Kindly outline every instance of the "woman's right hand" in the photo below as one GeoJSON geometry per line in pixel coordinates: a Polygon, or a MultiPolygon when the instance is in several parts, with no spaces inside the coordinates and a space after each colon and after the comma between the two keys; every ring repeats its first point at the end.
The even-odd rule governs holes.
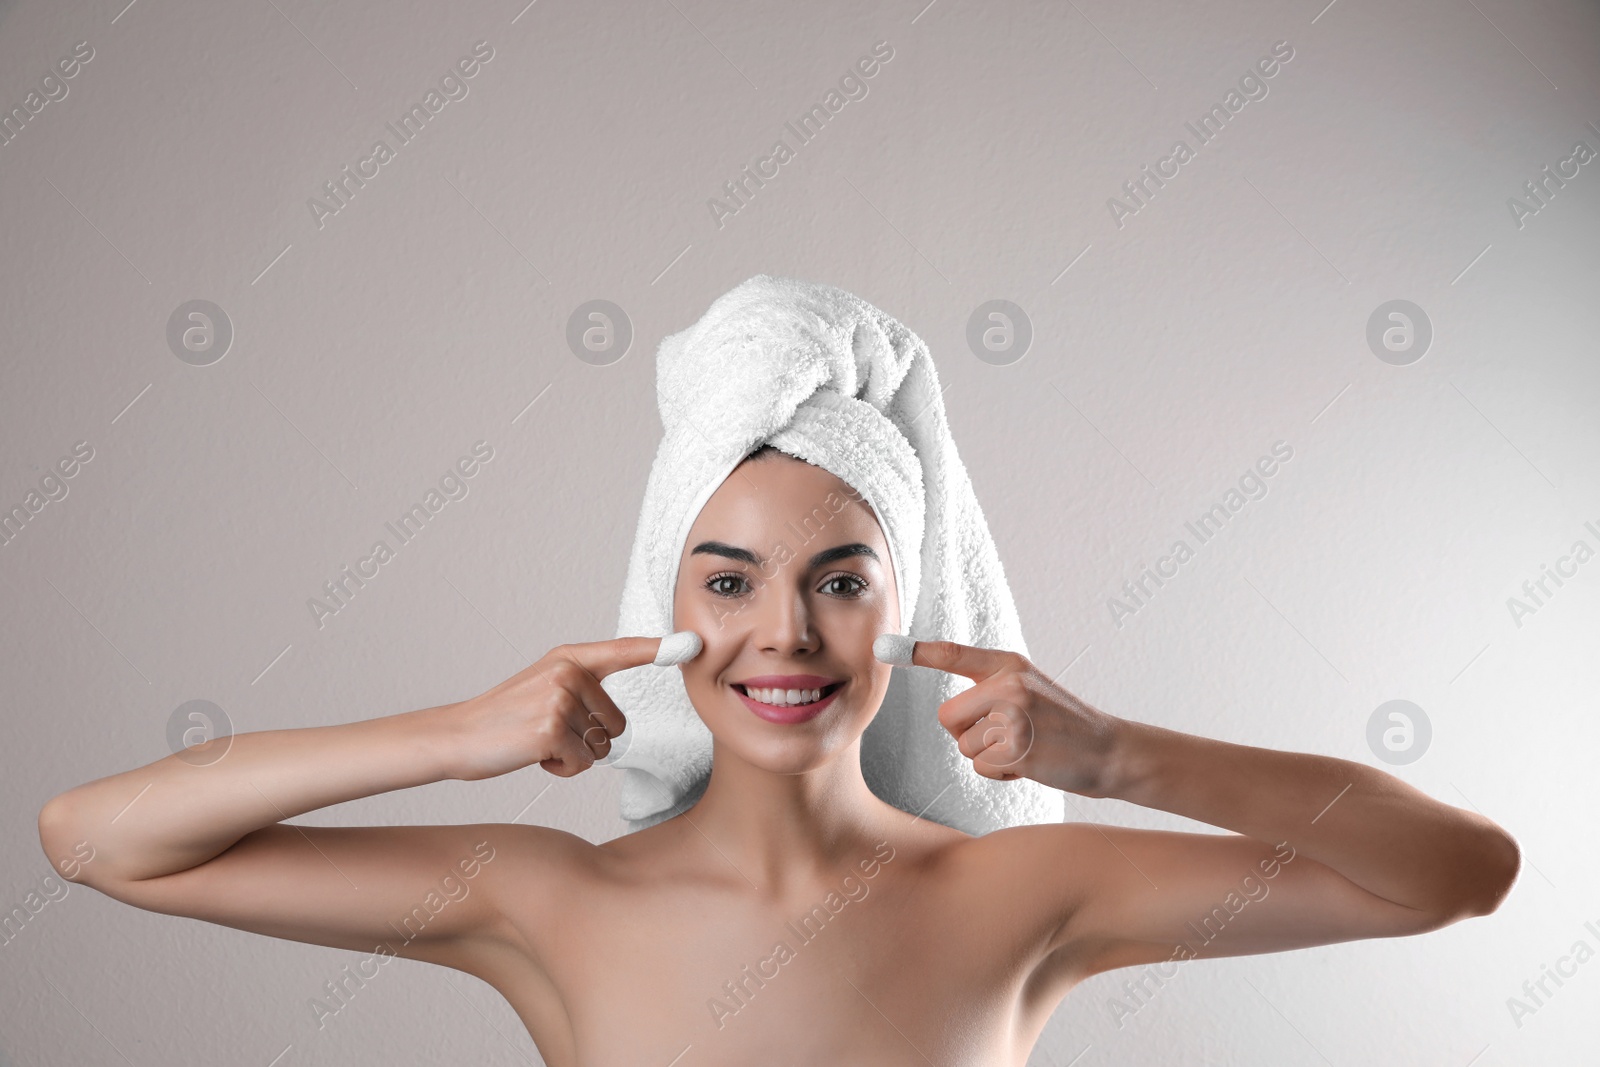
{"type": "Polygon", "coordinates": [[[662,638],[629,637],[556,646],[532,665],[489,690],[456,706],[452,718],[459,718],[462,734],[458,737],[455,778],[470,781],[502,775],[536,763],[552,774],[567,778],[582,772],[609,753],[611,739],[622,733],[627,721],[599,682],[612,672],[653,663],[662,638]]]}

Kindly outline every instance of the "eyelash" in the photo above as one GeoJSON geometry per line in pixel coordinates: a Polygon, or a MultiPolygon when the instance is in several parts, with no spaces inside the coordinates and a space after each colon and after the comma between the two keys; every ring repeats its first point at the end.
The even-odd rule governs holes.
{"type": "MultiPolygon", "coordinates": [[[[866,580],[857,575],[849,573],[840,573],[829,577],[827,581],[832,582],[846,579],[857,584],[855,591],[849,595],[833,594],[825,594],[841,599],[855,599],[863,595],[870,585],[866,580]]],[[[704,586],[712,595],[729,599],[735,598],[741,594],[723,593],[719,592],[714,588],[717,582],[727,579],[735,579],[744,580],[744,575],[739,572],[722,572],[708,578],[704,586]]]]}

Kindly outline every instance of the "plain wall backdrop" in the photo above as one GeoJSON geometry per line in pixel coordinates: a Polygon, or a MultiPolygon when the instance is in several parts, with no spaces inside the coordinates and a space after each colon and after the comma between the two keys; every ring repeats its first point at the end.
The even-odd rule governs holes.
{"type": "MultiPolygon", "coordinates": [[[[1508,828],[1524,846],[1523,876],[1500,912],[1425,935],[1189,964],[1151,996],[1133,998],[1126,969],[1085,982],[1056,1012],[1031,1064],[1564,1064],[1594,1061],[1600,966],[1600,863],[1594,845],[1600,592],[1600,270],[1600,10],[1578,0],[1255,3],[630,3],[226,3],[0,3],[0,396],[5,743],[0,788],[0,1066],[539,1062],[531,1041],[499,994],[474,978],[418,962],[391,962],[321,1029],[311,1003],[360,956],[133,909],[54,876],[35,834],[38,808],[60,790],[167,756],[198,699],[219,708],[235,732],[339,723],[464,700],[511,676],[557,643],[611,638],[638,506],[656,442],[654,345],[752,273],[839,284],[899,317],[931,346],[956,439],[1001,550],[1035,662],[1104,711],[1224,740],[1364,760],[1508,828]],[[319,618],[313,605],[479,443],[493,456],[348,602],[319,618]],[[1203,544],[1187,525],[1220,504],[1228,521],[1203,544]],[[390,129],[416,104],[428,121],[406,142],[390,129]],[[1249,473],[1277,448],[1291,453],[1258,483],[1249,473]],[[788,128],[820,105],[809,140],[788,128]],[[877,49],[873,76],[848,78],[877,49]]],[[[602,841],[622,832],[613,770],[558,780],[535,767],[490,781],[442,783],[312,813],[307,824],[536,821],[602,841]]],[[[1069,818],[1208,830],[1163,812],[1069,796],[1069,818]]]]}

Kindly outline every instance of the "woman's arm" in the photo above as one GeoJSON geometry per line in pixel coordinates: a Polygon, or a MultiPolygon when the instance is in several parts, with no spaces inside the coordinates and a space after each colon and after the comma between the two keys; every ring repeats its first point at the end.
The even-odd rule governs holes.
{"type": "Polygon", "coordinates": [[[94,853],[75,879],[90,884],[147,879],[193,868],[221,854],[250,832],[317,809],[385,792],[453,778],[454,741],[460,732],[460,705],[453,704],[340,725],[254,732],[214,740],[137,768],[91,781],[54,797],[39,814],[41,841],[53,864],[69,854],[76,843],[85,840],[94,853]],[[202,765],[204,759],[225,746],[225,755],[202,765]]]}
{"type": "Polygon", "coordinates": [[[651,662],[660,639],[629,638],[559,646],[521,672],[469,701],[335,726],[253,732],[217,740],[71,789],[48,802],[39,815],[40,844],[62,875],[137,907],[299,941],[369,951],[387,943],[388,952],[459,966],[520,938],[501,904],[512,899],[536,909],[542,879],[557,878],[591,846],[570,834],[542,827],[512,825],[319,827],[284,822],[297,815],[357,798],[447,779],[480,780],[536,764],[567,778],[588,768],[626,724],[598,680],[611,671],[651,662]]]}
{"type": "MultiPolygon", "coordinates": [[[[513,855],[530,847],[539,852],[557,832],[535,827],[485,825],[323,827],[297,825],[284,820],[328,805],[455,776],[453,736],[459,732],[462,706],[447,706],[335,726],[254,732],[207,743],[227,750],[217,761],[201,766],[175,755],[68,790],[46,804],[39,817],[40,844],[62,875],[133,907],[317,945],[424,960],[475,972],[508,955],[509,934],[496,888],[513,855]]],[[[557,846],[547,852],[553,859],[571,852],[557,846]]]]}
{"type": "Polygon", "coordinates": [[[1289,842],[1295,852],[1323,864],[1373,895],[1449,921],[1493,912],[1511,888],[1519,867],[1519,851],[1514,839],[1490,819],[1436,800],[1383,770],[1344,759],[1228,743],[1137,722],[1121,720],[1105,795],[1234,831],[1267,843],[1289,842]]]}
{"type": "Polygon", "coordinates": [[[1054,874],[1041,873],[1048,907],[1061,920],[1043,966],[1068,982],[1118,967],[1281,951],[1360,939],[1416,935],[1496,910],[1517,878],[1521,854],[1513,837],[1487,818],[1440,802],[1381,770],[1343,759],[1227,743],[1121,719],[1104,763],[1103,794],[1232,830],[1233,834],[1194,834],[1079,823],[1041,827],[1055,861],[1054,874]]]}
{"type": "Polygon", "coordinates": [[[1263,953],[1350,940],[1420,933],[1496,909],[1516,879],[1521,859],[1515,839],[1486,817],[1441,803],[1381,770],[1343,759],[1231,744],[1110,716],[1060,688],[1021,655],[945,642],[917,642],[912,664],[961,673],[978,683],[940,706],[939,719],[980,774],[1002,781],[1024,777],[1082,796],[1122,799],[1235,831],[1231,834],[1177,833],[1078,822],[997,830],[983,847],[1021,908],[1039,911],[1056,925],[1043,967],[1067,983],[1114,967],[1198,957],[1263,953]]]}

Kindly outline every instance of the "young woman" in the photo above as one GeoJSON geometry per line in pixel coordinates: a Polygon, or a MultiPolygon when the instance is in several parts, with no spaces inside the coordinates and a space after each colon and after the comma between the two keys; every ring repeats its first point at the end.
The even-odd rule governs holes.
{"type": "Polygon", "coordinates": [[[1110,969],[1152,963],[1164,979],[1187,960],[1421,933],[1496,910],[1520,868],[1516,842],[1494,822],[1434,800],[1386,773],[1351,761],[1211,741],[1111,715],[1076,699],[1020,655],[944,642],[918,642],[913,663],[972,677],[975,686],[928,713],[955,737],[975,773],[999,780],[1025,777],[1084,797],[1112,797],[1185,816],[1233,833],[1171,833],[1074,822],[1014,827],[974,837],[883,803],[863,782],[860,739],[883,699],[893,669],[873,658],[873,639],[900,626],[889,546],[870,506],[856,499],[802,555],[775,569],[759,553],[831,492],[854,495],[834,474],[780,453],[762,449],[722,483],[695,519],[683,549],[673,603],[675,629],[699,632],[704,651],[680,668],[695,709],[714,737],[713,772],[700,799],[676,817],[598,845],[553,828],[515,824],[321,828],[286,821],[331,804],[444,779],[482,780],[533,765],[569,778],[606,756],[625,722],[598,679],[654,659],[659,637],[563,644],[509,680],[459,703],[338,726],[242,733],[215,763],[175,756],[77,787],[49,801],[39,818],[43,849],[72,879],[136,907],[304,942],[422,960],[478,975],[508,998],[551,1067],[819,1064],[1022,1066],[1053,1009],[1079,981],[1110,969]]]}

